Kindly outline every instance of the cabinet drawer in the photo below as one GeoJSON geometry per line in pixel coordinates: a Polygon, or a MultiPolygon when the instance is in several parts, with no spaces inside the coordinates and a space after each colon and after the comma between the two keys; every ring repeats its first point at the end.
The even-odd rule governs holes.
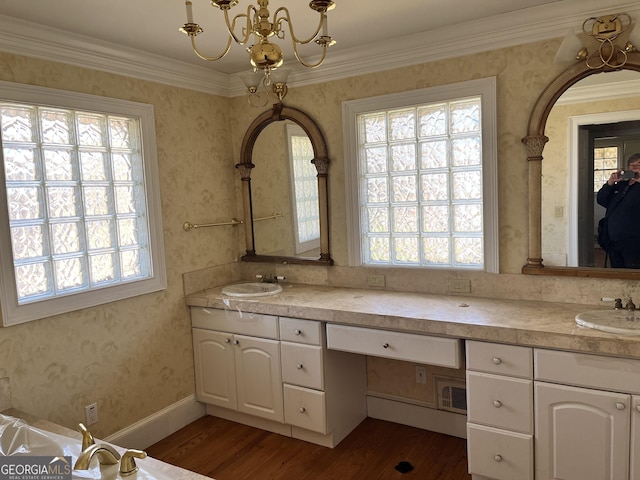
{"type": "Polygon", "coordinates": [[[634,359],[626,359],[587,354],[535,349],[535,379],[540,380],[571,385],[636,394],[640,394],[640,360],[634,359]]]}
{"type": "Polygon", "coordinates": [[[468,464],[469,473],[497,480],[532,480],[534,468],[533,457],[533,436],[472,424],[467,424],[468,464]]]}
{"type": "Polygon", "coordinates": [[[326,423],[326,408],[325,393],[320,391],[284,384],[284,399],[285,423],[302,428],[324,434],[328,434],[326,423]]]}
{"type": "Polygon", "coordinates": [[[329,324],[327,328],[327,347],[332,349],[394,359],[454,368],[460,368],[462,363],[460,341],[456,339],[436,337],[424,335],[395,332],[358,327],[329,324]]]}
{"type": "Polygon", "coordinates": [[[529,380],[499,376],[483,373],[467,372],[468,421],[495,427],[507,429],[529,434],[533,434],[533,381],[529,380]]]}
{"type": "Polygon", "coordinates": [[[467,369],[477,371],[527,378],[532,378],[533,370],[533,357],[532,348],[473,341],[467,341],[466,344],[467,369]]]}
{"type": "Polygon", "coordinates": [[[304,345],[285,342],[281,342],[281,352],[282,372],[283,382],[316,389],[324,389],[324,381],[322,362],[322,347],[311,345],[304,345]]]}
{"type": "Polygon", "coordinates": [[[267,315],[248,312],[243,312],[196,307],[192,307],[191,312],[192,326],[195,327],[210,330],[215,330],[266,338],[279,339],[278,324],[278,317],[267,315]]]}
{"type": "Polygon", "coordinates": [[[294,318],[280,317],[279,321],[280,325],[280,339],[287,341],[306,344],[317,345],[321,345],[322,333],[322,323],[317,321],[297,319],[294,318]]]}

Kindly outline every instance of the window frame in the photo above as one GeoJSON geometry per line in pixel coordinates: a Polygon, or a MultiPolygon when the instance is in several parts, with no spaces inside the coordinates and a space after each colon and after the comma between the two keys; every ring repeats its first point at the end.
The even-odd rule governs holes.
{"type": "Polygon", "coordinates": [[[380,268],[417,268],[461,271],[466,270],[483,271],[497,274],[499,270],[498,243],[497,137],[496,77],[488,77],[480,79],[461,82],[451,84],[371,97],[343,102],[342,109],[344,136],[345,140],[344,145],[348,259],[349,266],[360,266],[380,268]],[[360,163],[358,159],[358,133],[357,116],[361,114],[392,110],[438,102],[453,101],[467,97],[481,97],[482,119],[483,224],[484,267],[478,269],[469,267],[383,264],[364,264],[362,245],[363,240],[360,211],[360,163]]]}
{"type": "MultiPolygon", "coordinates": [[[[56,108],[80,110],[104,114],[134,117],[140,121],[143,177],[147,215],[151,269],[150,276],[144,279],[128,281],[75,293],[69,293],[43,300],[19,305],[18,300],[12,248],[2,248],[0,252],[0,303],[3,327],[14,325],[166,289],[167,285],[162,222],[154,112],[153,105],[81,93],[16,83],[0,81],[0,100],[56,108]]],[[[4,164],[0,169],[0,179],[2,186],[0,197],[0,244],[8,246],[12,245],[9,221],[4,164]]]]}

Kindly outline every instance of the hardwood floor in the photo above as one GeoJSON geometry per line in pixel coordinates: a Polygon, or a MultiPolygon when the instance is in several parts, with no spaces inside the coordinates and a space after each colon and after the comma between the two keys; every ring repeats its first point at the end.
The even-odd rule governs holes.
{"type": "Polygon", "coordinates": [[[335,448],[331,449],[206,415],[145,450],[149,455],[174,465],[220,480],[391,480],[404,478],[418,480],[466,480],[472,478],[467,473],[466,440],[393,423],[367,418],[335,448]],[[404,474],[394,468],[402,462],[409,462],[414,470],[404,474]]]}

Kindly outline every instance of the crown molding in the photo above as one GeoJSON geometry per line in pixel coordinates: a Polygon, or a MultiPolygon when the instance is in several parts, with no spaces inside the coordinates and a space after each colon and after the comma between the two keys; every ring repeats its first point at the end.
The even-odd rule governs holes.
{"type": "MultiPolygon", "coordinates": [[[[640,17],[640,5],[636,2],[604,2],[600,0],[565,0],[550,4],[390,40],[367,46],[368,56],[363,56],[361,48],[328,55],[321,69],[294,68],[288,82],[290,87],[314,84],[467,55],[539,41],[563,37],[568,29],[577,29],[587,17],[626,10],[633,17],[640,17]]],[[[224,74],[208,68],[101,41],[5,16],[0,15],[0,51],[49,60],[228,97],[243,95],[247,92],[236,74],[224,74]]]]}

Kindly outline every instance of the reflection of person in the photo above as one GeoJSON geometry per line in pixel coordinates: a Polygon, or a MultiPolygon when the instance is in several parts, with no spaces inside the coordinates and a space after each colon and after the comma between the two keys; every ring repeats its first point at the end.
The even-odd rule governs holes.
{"type": "Polygon", "coordinates": [[[626,172],[633,172],[634,176],[628,180],[623,178],[622,169],[612,173],[608,180],[597,193],[597,202],[608,210],[605,215],[608,219],[608,231],[612,244],[608,252],[612,268],[640,268],[640,184],[640,153],[635,153],[628,159],[626,172]]]}

